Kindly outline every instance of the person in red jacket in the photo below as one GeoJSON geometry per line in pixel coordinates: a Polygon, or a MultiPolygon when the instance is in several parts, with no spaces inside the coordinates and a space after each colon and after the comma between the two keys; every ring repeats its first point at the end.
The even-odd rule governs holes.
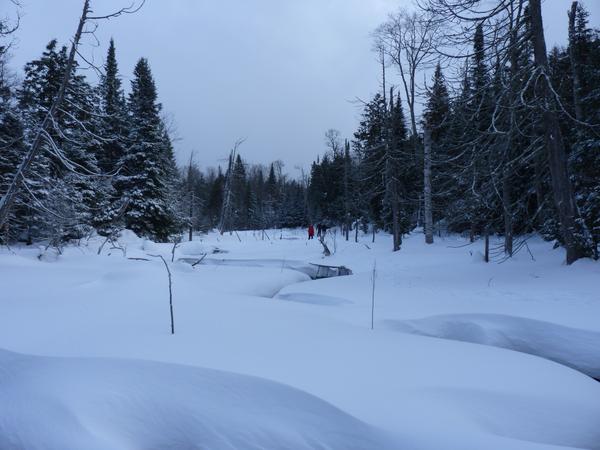
{"type": "Polygon", "coordinates": [[[308,238],[309,240],[314,238],[314,228],[312,224],[310,224],[308,228],[308,238]]]}

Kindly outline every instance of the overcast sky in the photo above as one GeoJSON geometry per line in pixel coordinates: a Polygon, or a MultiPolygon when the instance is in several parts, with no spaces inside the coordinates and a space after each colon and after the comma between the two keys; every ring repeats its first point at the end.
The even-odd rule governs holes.
{"type": "MultiPolygon", "coordinates": [[[[329,128],[338,128],[344,137],[351,137],[359,118],[360,108],[352,101],[357,98],[367,99],[378,90],[380,73],[371,45],[370,32],[400,5],[411,5],[410,0],[149,0],[138,13],[101,23],[98,35],[102,44],[98,48],[88,45],[81,51],[103,62],[109,38],[114,36],[121,73],[127,89],[134,64],[141,55],[149,59],[165,111],[173,116],[179,139],[175,144],[179,162],[183,164],[193,149],[197,162],[204,166],[215,166],[221,163],[237,138],[248,138],[241,149],[242,156],[250,162],[267,163],[276,159],[284,160],[288,173],[296,175],[295,166],[307,166],[324,148],[323,134],[329,128]]],[[[20,69],[26,62],[39,56],[50,39],[56,38],[64,44],[73,33],[82,4],[82,0],[23,0],[23,16],[13,60],[14,67],[20,69]]],[[[546,0],[543,7],[548,46],[566,43],[567,10],[571,0],[546,0]]],[[[95,0],[97,14],[128,4],[129,0],[95,0]]],[[[600,1],[587,0],[592,25],[599,26],[600,1]]]]}

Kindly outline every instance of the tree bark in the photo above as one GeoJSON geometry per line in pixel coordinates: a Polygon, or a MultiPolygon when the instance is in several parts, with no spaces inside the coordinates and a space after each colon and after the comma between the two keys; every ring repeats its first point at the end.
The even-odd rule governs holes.
{"type": "Polygon", "coordinates": [[[392,202],[393,237],[393,251],[395,252],[400,250],[401,243],[400,240],[400,235],[399,214],[399,210],[398,203],[395,197],[392,202]]]}
{"type": "Polygon", "coordinates": [[[484,259],[486,263],[489,263],[490,258],[489,255],[490,255],[489,251],[490,247],[489,242],[489,229],[487,226],[485,229],[485,244],[484,255],[484,259]]]}
{"type": "Polygon", "coordinates": [[[530,0],[531,27],[534,51],[534,62],[540,73],[539,94],[544,103],[544,110],[542,116],[545,132],[545,141],[551,177],[553,196],[559,219],[562,238],[567,254],[566,259],[567,264],[571,264],[585,255],[577,241],[576,230],[577,210],[568,171],[566,153],[557,115],[555,108],[555,102],[549,91],[547,54],[543,26],[541,7],[541,0],[530,0]]]}
{"type": "Polygon", "coordinates": [[[510,167],[505,167],[503,172],[502,187],[502,198],[504,217],[504,248],[506,254],[512,257],[513,253],[513,221],[511,204],[512,206],[512,193],[510,171],[510,167]]]}
{"type": "Polygon", "coordinates": [[[431,167],[431,153],[432,149],[431,132],[427,126],[424,130],[424,204],[425,226],[425,240],[427,244],[433,244],[434,240],[433,233],[432,196],[431,167]]]}
{"type": "Polygon", "coordinates": [[[582,123],[584,120],[580,97],[581,87],[581,82],[579,68],[580,66],[575,46],[575,24],[578,2],[574,1],[572,4],[571,9],[568,15],[569,19],[569,27],[568,31],[569,39],[569,54],[573,83],[573,100],[576,119],[582,123]]]}

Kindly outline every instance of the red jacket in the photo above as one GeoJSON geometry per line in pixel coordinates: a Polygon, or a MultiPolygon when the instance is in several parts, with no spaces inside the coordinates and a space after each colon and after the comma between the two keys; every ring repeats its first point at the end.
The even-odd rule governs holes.
{"type": "Polygon", "coordinates": [[[308,232],[309,236],[314,236],[314,229],[313,225],[310,225],[308,228],[308,232]]]}

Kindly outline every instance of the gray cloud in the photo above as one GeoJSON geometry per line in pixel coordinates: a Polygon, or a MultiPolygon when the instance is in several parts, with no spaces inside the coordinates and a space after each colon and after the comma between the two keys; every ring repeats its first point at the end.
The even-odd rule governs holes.
{"type": "MultiPolygon", "coordinates": [[[[307,166],[323,149],[323,134],[327,128],[336,128],[349,138],[357,124],[359,110],[351,101],[357,97],[368,99],[379,87],[379,69],[371,49],[370,32],[392,11],[407,0],[220,0],[149,0],[139,13],[102,23],[98,32],[101,47],[86,46],[84,52],[102,62],[110,35],[115,38],[122,77],[127,81],[139,56],[148,57],[158,85],[160,99],[168,113],[173,114],[180,138],[176,143],[178,159],[185,162],[191,150],[195,150],[196,160],[203,165],[218,165],[237,137],[248,137],[240,152],[248,161],[265,163],[275,159],[285,160],[288,172],[293,174],[295,165],[307,166]]],[[[13,62],[18,67],[40,55],[46,43],[54,37],[65,43],[74,30],[82,0],[25,0],[23,21],[13,62]]],[[[566,42],[566,12],[571,0],[549,0],[544,4],[546,25],[549,44],[566,42]]],[[[128,0],[96,0],[97,13],[106,12],[128,3],[128,0]]],[[[588,2],[592,23],[600,16],[600,4],[588,2]]]]}

